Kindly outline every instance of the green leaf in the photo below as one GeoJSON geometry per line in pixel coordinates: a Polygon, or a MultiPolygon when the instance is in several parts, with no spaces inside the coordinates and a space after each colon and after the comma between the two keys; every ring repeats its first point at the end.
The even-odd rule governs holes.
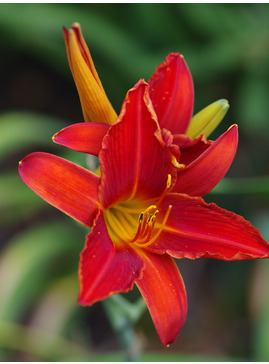
{"type": "Polygon", "coordinates": [[[0,163],[11,154],[25,147],[37,146],[44,147],[53,147],[52,135],[65,126],[63,121],[52,117],[38,114],[23,112],[8,112],[0,115],[0,163]]]}
{"type": "Polygon", "coordinates": [[[56,334],[63,334],[68,322],[72,316],[80,307],[77,302],[78,282],[78,273],[77,272],[58,278],[60,279],[54,279],[49,286],[44,292],[42,296],[32,311],[32,314],[28,325],[34,324],[32,325],[42,328],[42,330],[56,334]]]}
{"type": "MultiPolygon", "coordinates": [[[[260,69],[265,65],[261,63],[258,68],[253,71],[250,69],[246,77],[242,81],[238,88],[235,103],[237,104],[238,114],[236,117],[244,127],[244,130],[254,136],[260,133],[261,130],[268,133],[269,132],[267,107],[268,103],[268,95],[269,91],[268,82],[268,77],[265,77],[266,73],[265,70],[260,69]]],[[[263,57],[260,55],[254,53],[253,57],[249,56],[249,62],[251,62],[251,68],[255,63],[255,57],[263,57]]],[[[265,68],[269,65],[267,60],[265,68]]]]}
{"type": "Polygon", "coordinates": [[[256,176],[258,177],[236,178],[232,178],[226,177],[222,179],[219,183],[210,193],[213,194],[249,195],[253,195],[257,197],[269,197],[269,176],[256,176]]]}
{"type": "Polygon", "coordinates": [[[137,74],[136,66],[143,69],[148,62],[145,62],[145,58],[152,57],[148,51],[146,57],[143,56],[144,50],[140,42],[135,40],[132,34],[122,30],[119,23],[107,19],[95,11],[95,6],[91,5],[85,6],[81,4],[77,6],[70,4],[1,4],[0,9],[0,28],[5,31],[5,37],[9,36],[14,42],[18,42],[18,46],[26,48],[29,52],[56,67],[61,72],[66,72],[68,66],[62,32],[62,26],[70,27],[74,21],[79,21],[82,27],[85,38],[91,49],[102,54],[106,54],[106,58],[109,62],[111,69],[116,65],[118,70],[128,76],[129,73],[135,75],[137,74]],[[137,52],[141,54],[142,58],[137,58],[137,52]],[[62,67],[65,63],[66,67],[62,67]]]}
{"type": "Polygon", "coordinates": [[[11,173],[6,173],[0,176],[0,216],[1,214],[0,226],[1,230],[14,226],[18,223],[24,221],[45,208],[50,206],[30,190],[22,181],[18,173],[13,172],[11,173]]]}
{"type": "Polygon", "coordinates": [[[90,357],[89,351],[83,347],[76,343],[61,336],[35,328],[11,322],[0,322],[0,347],[9,349],[18,350],[22,352],[27,353],[39,358],[43,361],[49,361],[62,360],[66,355],[71,361],[72,357],[85,356],[90,357]]]}
{"type": "Polygon", "coordinates": [[[26,311],[34,302],[46,286],[48,282],[59,274],[76,271],[79,257],[79,252],[82,248],[84,241],[84,229],[80,229],[75,225],[69,225],[65,220],[52,223],[45,223],[39,226],[34,226],[33,228],[19,234],[13,238],[2,252],[0,258],[0,276],[5,278],[0,281],[0,290],[1,294],[0,307],[0,321],[12,321],[20,319],[26,311]]]}

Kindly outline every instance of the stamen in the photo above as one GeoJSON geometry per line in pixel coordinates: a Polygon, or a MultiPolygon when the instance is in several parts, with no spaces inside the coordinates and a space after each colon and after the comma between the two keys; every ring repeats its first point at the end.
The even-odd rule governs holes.
{"type": "Polygon", "coordinates": [[[142,212],[139,217],[139,223],[137,231],[133,239],[132,239],[128,242],[132,243],[136,241],[141,232],[142,226],[143,216],[142,212]]]}
{"type": "Polygon", "coordinates": [[[168,174],[167,181],[165,189],[159,198],[156,204],[151,205],[141,212],[141,209],[135,208],[140,205],[136,203],[133,204],[134,208],[131,207],[132,205],[123,205],[120,204],[112,207],[105,212],[105,216],[108,230],[113,241],[124,241],[135,245],[140,248],[144,248],[154,243],[164,229],[171,211],[173,205],[169,205],[162,222],[159,222],[156,230],[156,219],[159,212],[157,208],[162,202],[171,186],[172,178],[171,174],[168,174]],[[136,216],[138,216],[138,221],[136,220],[136,216]]]}
{"type": "Polygon", "coordinates": [[[172,161],[172,164],[177,168],[182,170],[186,168],[186,165],[185,164],[181,164],[177,162],[176,158],[173,154],[171,157],[172,161]]]}
{"type": "Polygon", "coordinates": [[[167,178],[167,182],[166,187],[159,199],[156,204],[157,206],[160,205],[160,204],[164,198],[166,194],[167,194],[169,189],[171,186],[171,181],[172,179],[171,174],[168,174],[167,178]]]}
{"type": "Polygon", "coordinates": [[[158,207],[155,205],[150,205],[143,213],[143,214],[147,214],[150,210],[156,209],[158,207]]]}
{"type": "Polygon", "coordinates": [[[165,188],[169,189],[171,185],[171,181],[172,177],[171,179],[171,174],[168,174],[167,181],[167,187],[165,188]]]}
{"type": "MultiPolygon", "coordinates": [[[[139,243],[141,242],[137,241],[134,243],[139,247],[146,247],[150,245],[155,242],[158,237],[159,237],[161,233],[164,229],[169,216],[172,208],[172,204],[171,206],[170,204],[167,210],[163,220],[157,232],[151,239],[144,243],[139,243]]],[[[152,229],[150,229],[151,231],[152,233],[152,229]]]]}
{"type": "Polygon", "coordinates": [[[155,223],[157,214],[159,211],[157,210],[154,214],[150,216],[150,220],[148,220],[147,230],[144,233],[140,238],[136,240],[136,245],[140,245],[139,246],[145,242],[147,242],[149,240],[153,230],[155,223]]]}
{"type": "MultiPolygon", "coordinates": [[[[145,235],[147,231],[148,225],[148,214],[149,208],[145,210],[143,214],[142,212],[143,218],[143,223],[142,228],[140,232],[140,238],[143,238],[145,235]]],[[[153,205],[153,206],[157,207],[154,205],[153,205]]],[[[152,216],[151,214],[150,216],[152,216]]]]}

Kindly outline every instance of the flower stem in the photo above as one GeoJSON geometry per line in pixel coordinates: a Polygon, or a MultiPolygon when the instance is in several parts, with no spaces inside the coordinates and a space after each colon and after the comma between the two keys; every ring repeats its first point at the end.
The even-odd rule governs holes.
{"type": "Polygon", "coordinates": [[[126,299],[119,294],[110,297],[103,302],[104,308],[106,312],[111,325],[115,332],[118,338],[124,357],[124,361],[138,361],[138,359],[141,354],[141,344],[137,336],[135,331],[134,326],[143,313],[146,307],[144,300],[142,298],[137,300],[135,303],[131,303],[126,299]]]}

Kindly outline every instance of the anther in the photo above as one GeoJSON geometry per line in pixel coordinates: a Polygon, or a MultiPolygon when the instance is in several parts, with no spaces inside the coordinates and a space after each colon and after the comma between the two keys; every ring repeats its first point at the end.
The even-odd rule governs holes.
{"type": "Polygon", "coordinates": [[[181,169],[182,170],[186,168],[186,165],[185,164],[181,164],[177,162],[176,158],[173,154],[171,158],[172,159],[172,163],[177,169],[181,169]]]}
{"type": "Polygon", "coordinates": [[[171,181],[172,179],[171,174],[168,174],[167,181],[167,187],[165,188],[169,189],[171,185],[171,181]]]}
{"type": "MultiPolygon", "coordinates": [[[[158,228],[158,230],[154,236],[149,240],[150,236],[151,235],[147,235],[147,239],[142,242],[136,241],[135,244],[140,247],[146,247],[150,245],[155,242],[158,237],[159,237],[161,233],[164,229],[169,216],[172,208],[172,205],[169,205],[163,220],[161,224],[158,228]]],[[[150,230],[150,234],[151,233],[155,224],[155,220],[154,218],[154,223],[150,230]]]]}
{"type": "Polygon", "coordinates": [[[133,243],[137,246],[140,247],[146,247],[152,244],[159,237],[161,233],[164,229],[172,208],[172,205],[169,205],[163,220],[158,229],[155,235],[151,238],[151,235],[155,226],[156,218],[156,217],[159,212],[159,210],[157,210],[147,218],[146,223],[144,218],[142,229],[140,229],[141,226],[140,222],[141,222],[139,217],[139,226],[136,234],[134,238],[130,241],[129,242],[133,243]]]}

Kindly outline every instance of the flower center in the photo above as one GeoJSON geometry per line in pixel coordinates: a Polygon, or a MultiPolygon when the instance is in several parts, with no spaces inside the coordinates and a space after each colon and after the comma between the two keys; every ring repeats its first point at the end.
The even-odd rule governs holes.
{"type": "Polygon", "coordinates": [[[156,223],[156,220],[159,213],[159,206],[171,186],[171,176],[169,173],[167,180],[167,184],[165,189],[155,204],[151,204],[145,209],[141,206],[145,206],[145,203],[142,204],[134,201],[130,201],[116,205],[105,211],[105,218],[108,231],[110,236],[114,243],[118,243],[123,241],[127,243],[136,245],[138,247],[147,247],[156,241],[165,227],[173,205],[169,205],[161,222],[156,223]]]}

